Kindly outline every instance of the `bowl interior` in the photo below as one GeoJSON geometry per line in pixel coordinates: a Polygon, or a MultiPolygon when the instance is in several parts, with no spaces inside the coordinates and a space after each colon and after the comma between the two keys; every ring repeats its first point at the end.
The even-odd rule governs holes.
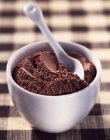
{"type": "MultiPolygon", "coordinates": [[[[42,42],[36,42],[25,46],[18,50],[14,53],[13,54],[10,58],[7,65],[7,74],[9,78],[10,78],[13,83],[15,83],[14,79],[12,77],[12,73],[13,69],[17,66],[20,61],[27,56],[31,55],[34,52],[42,51],[47,50],[51,50],[49,43],[46,41],[42,42]]],[[[95,66],[96,67],[96,71],[97,71],[95,79],[93,80],[91,84],[95,82],[98,78],[99,79],[100,76],[101,78],[101,65],[99,60],[90,50],[83,46],[79,44],[68,42],[60,42],[61,46],[63,47],[65,51],[72,51],[79,52],[86,56],[88,60],[92,62],[95,66]]]]}

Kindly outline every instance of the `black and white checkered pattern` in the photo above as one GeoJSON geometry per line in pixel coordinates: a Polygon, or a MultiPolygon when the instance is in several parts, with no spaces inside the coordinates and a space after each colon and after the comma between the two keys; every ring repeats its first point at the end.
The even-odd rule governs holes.
{"type": "Polygon", "coordinates": [[[90,49],[98,56],[101,61],[102,67],[102,78],[101,91],[99,95],[96,103],[94,107],[86,119],[76,126],[71,130],[67,132],[58,134],[51,134],[42,132],[31,128],[29,124],[19,115],[10,98],[6,82],[6,65],[9,58],[13,51],[29,43],[37,41],[45,40],[44,36],[41,33],[34,23],[31,21],[24,15],[23,10],[24,5],[29,1],[23,0],[1,0],[0,3],[0,140],[44,140],[81,140],[110,140],[110,0],[37,0],[43,11],[45,18],[46,22],[57,40],[73,41],[84,45],[90,49]]]}

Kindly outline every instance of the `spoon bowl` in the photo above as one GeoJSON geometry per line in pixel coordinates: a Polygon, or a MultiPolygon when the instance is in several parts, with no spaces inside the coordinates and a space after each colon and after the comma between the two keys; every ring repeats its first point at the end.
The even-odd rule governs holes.
{"type": "Polygon", "coordinates": [[[50,45],[56,55],[58,59],[59,63],[61,63],[71,72],[78,75],[83,81],[84,77],[84,70],[82,65],[79,60],[78,60],[67,55],[67,53],[63,50],[61,46],[54,38],[52,34],[48,28],[44,20],[43,16],[42,11],[38,4],[36,3],[30,2],[32,3],[28,3],[24,8],[24,12],[28,18],[29,17],[32,20],[37,24],[39,28],[46,37],[47,38],[50,45]]]}

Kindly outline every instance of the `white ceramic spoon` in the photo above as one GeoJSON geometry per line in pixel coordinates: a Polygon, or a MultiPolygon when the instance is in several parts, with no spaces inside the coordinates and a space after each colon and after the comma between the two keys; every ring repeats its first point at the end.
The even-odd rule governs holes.
{"type": "Polygon", "coordinates": [[[36,3],[30,2],[32,3],[28,3],[24,8],[24,11],[27,16],[28,17],[34,21],[38,26],[42,32],[46,37],[48,40],[50,45],[57,57],[60,63],[61,63],[71,72],[78,75],[81,79],[84,79],[84,70],[82,65],[79,60],[76,59],[71,57],[68,55],[66,53],[62,48],[59,43],[55,40],[52,34],[48,28],[44,20],[43,16],[42,11],[38,4],[36,3]]]}

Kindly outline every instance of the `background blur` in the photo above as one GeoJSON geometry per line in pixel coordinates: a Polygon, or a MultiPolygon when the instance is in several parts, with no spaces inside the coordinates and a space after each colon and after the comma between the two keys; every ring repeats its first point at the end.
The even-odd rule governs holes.
{"type": "Polygon", "coordinates": [[[49,139],[56,140],[54,139],[63,140],[72,140],[70,139],[79,140],[93,140],[91,139],[98,140],[100,136],[100,140],[110,140],[110,0],[37,0],[43,11],[46,22],[48,26],[51,30],[57,40],[68,41],[73,41],[84,45],[88,48],[92,50],[99,58],[101,62],[103,70],[102,71],[102,78],[101,91],[98,97],[96,104],[93,109],[90,113],[88,117],[81,123],[77,125],[74,129],[62,134],[47,134],[33,129],[26,123],[24,119],[20,117],[9,96],[6,81],[6,65],[9,58],[13,51],[18,49],[24,45],[33,42],[38,41],[45,40],[45,38],[34,23],[25,16],[23,12],[23,6],[30,0],[1,0],[0,3],[0,140],[7,139],[24,139],[28,140],[35,139],[49,139]]]}
{"type": "MultiPolygon", "coordinates": [[[[88,47],[99,48],[109,48],[110,46],[110,37],[109,33],[110,29],[110,1],[103,0],[72,0],[37,0],[43,11],[45,18],[46,22],[53,33],[56,39],[61,40],[74,41],[83,44],[88,47]]],[[[44,37],[34,23],[25,16],[23,12],[23,9],[24,5],[29,1],[23,0],[4,0],[0,1],[0,18],[1,16],[0,25],[0,49],[4,50],[8,48],[10,50],[17,48],[15,49],[17,49],[23,45],[36,41],[44,40],[45,38],[44,37]]]]}

